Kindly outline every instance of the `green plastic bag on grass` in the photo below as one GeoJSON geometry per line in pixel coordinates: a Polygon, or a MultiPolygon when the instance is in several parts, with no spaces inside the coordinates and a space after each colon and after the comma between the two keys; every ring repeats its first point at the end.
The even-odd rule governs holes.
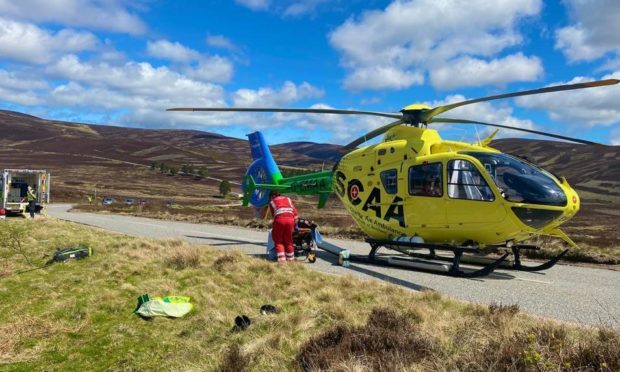
{"type": "Polygon", "coordinates": [[[144,317],[164,316],[177,318],[185,315],[193,309],[193,305],[190,301],[190,297],[182,296],[170,296],[149,298],[148,293],[138,297],[138,306],[134,312],[144,317]]]}

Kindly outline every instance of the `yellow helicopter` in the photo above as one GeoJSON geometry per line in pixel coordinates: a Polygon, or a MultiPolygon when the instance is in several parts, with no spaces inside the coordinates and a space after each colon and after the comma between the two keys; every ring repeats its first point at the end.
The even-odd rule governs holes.
{"type": "Polygon", "coordinates": [[[367,235],[371,250],[367,257],[354,256],[350,258],[382,264],[391,264],[446,273],[453,276],[472,277],[487,275],[501,265],[518,270],[531,271],[545,270],[553,266],[568,250],[538,266],[531,267],[521,264],[520,253],[521,249],[539,249],[535,246],[519,244],[527,239],[543,235],[561,238],[571,246],[577,246],[559,227],[577,213],[580,207],[579,196],[563,177],[559,178],[523,159],[506,154],[489,146],[497,131],[485,139],[473,144],[442,140],[438,132],[427,128],[429,124],[453,123],[478,124],[527,132],[588,145],[600,145],[589,141],[538,131],[470,120],[435,117],[454,108],[481,102],[527,95],[614,85],[620,81],[615,79],[556,86],[479,98],[432,108],[421,104],[408,105],[398,113],[329,109],[264,108],[173,108],[169,111],[282,112],[381,116],[397,120],[368,133],[345,146],[343,150],[350,150],[334,165],[333,170],[286,178],[280,173],[261,132],[248,134],[253,160],[243,179],[244,203],[260,209],[267,204],[270,190],[301,195],[319,195],[319,208],[324,206],[330,194],[335,192],[356,222],[367,235]],[[414,258],[389,257],[386,261],[375,254],[382,246],[414,258]],[[509,252],[498,258],[479,257],[481,253],[499,248],[512,251],[513,260],[506,260],[509,252]],[[460,263],[463,258],[485,267],[474,271],[462,271],[460,263]],[[359,148],[355,147],[384,133],[383,142],[359,148]],[[451,258],[436,252],[445,251],[453,253],[451,258]],[[450,260],[452,265],[440,264],[441,260],[450,260]],[[429,250],[427,254],[420,254],[421,249],[429,250]]]}

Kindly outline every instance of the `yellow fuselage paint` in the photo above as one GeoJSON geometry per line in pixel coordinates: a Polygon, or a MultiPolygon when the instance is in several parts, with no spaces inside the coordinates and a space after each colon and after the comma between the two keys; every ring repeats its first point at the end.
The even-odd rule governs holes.
{"type": "Polygon", "coordinates": [[[426,242],[458,244],[472,240],[482,245],[497,244],[512,240],[519,242],[535,235],[548,234],[572,217],[580,209],[579,197],[564,179],[560,181],[554,180],[566,195],[567,202],[566,206],[534,205],[512,202],[503,198],[499,188],[480,162],[476,158],[459,152],[467,151],[500,153],[491,147],[442,140],[436,130],[405,126],[398,126],[388,131],[382,143],[358,149],[344,156],[337,165],[334,174],[334,190],[357,223],[368,236],[377,239],[393,239],[400,236],[421,236],[426,242]],[[446,172],[448,161],[461,158],[474,164],[494,194],[493,201],[457,199],[449,198],[446,172]],[[443,172],[442,183],[442,195],[438,197],[419,196],[411,195],[408,175],[410,167],[425,164],[441,163],[443,172]],[[521,207],[541,210],[560,211],[561,215],[544,226],[533,228],[522,222],[513,212],[512,207],[521,207]],[[381,179],[382,172],[397,174],[390,187],[386,188],[381,179]]]}

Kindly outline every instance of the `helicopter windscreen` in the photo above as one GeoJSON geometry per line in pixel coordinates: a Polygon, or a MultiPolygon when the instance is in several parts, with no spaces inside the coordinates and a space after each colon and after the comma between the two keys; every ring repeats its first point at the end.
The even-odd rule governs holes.
{"type": "Polygon", "coordinates": [[[560,206],[566,205],[567,201],[566,195],[556,182],[551,174],[527,162],[503,153],[469,152],[463,152],[466,154],[477,158],[502,192],[502,196],[507,200],[514,202],[560,206]]]}

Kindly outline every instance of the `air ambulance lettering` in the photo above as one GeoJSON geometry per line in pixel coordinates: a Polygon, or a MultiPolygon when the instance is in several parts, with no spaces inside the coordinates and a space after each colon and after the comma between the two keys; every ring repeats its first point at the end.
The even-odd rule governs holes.
{"type": "MultiPolygon", "coordinates": [[[[385,221],[389,221],[395,219],[398,223],[400,227],[406,227],[404,213],[403,199],[396,195],[386,210],[388,211],[383,215],[381,200],[381,190],[374,186],[369,195],[363,203],[362,211],[367,212],[372,209],[376,218],[381,218],[385,221]]],[[[346,192],[348,201],[354,206],[362,205],[362,198],[360,194],[364,192],[364,187],[360,180],[352,179],[347,183],[346,192]]],[[[337,171],[335,177],[335,190],[341,198],[345,196],[345,186],[346,176],[341,171],[337,171]]]]}
{"type": "Polygon", "coordinates": [[[400,227],[406,227],[405,225],[404,214],[403,199],[397,196],[396,196],[390,205],[384,217],[385,222],[395,218],[398,222],[400,227]]]}
{"type": "Polygon", "coordinates": [[[374,187],[365,203],[364,204],[362,208],[363,211],[367,211],[370,209],[375,211],[375,214],[377,218],[381,218],[381,198],[380,191],[378,188],[374,187]]]}
{"type": "Polygon", "coordinates": [[[348,184],[347,190],[349,201],[354,205],[359,205],[362,201],[360,197],[360,192],[364,192],[364,188],[362,184],[359,180],[355,179],[352,179],[348,184]]]}

